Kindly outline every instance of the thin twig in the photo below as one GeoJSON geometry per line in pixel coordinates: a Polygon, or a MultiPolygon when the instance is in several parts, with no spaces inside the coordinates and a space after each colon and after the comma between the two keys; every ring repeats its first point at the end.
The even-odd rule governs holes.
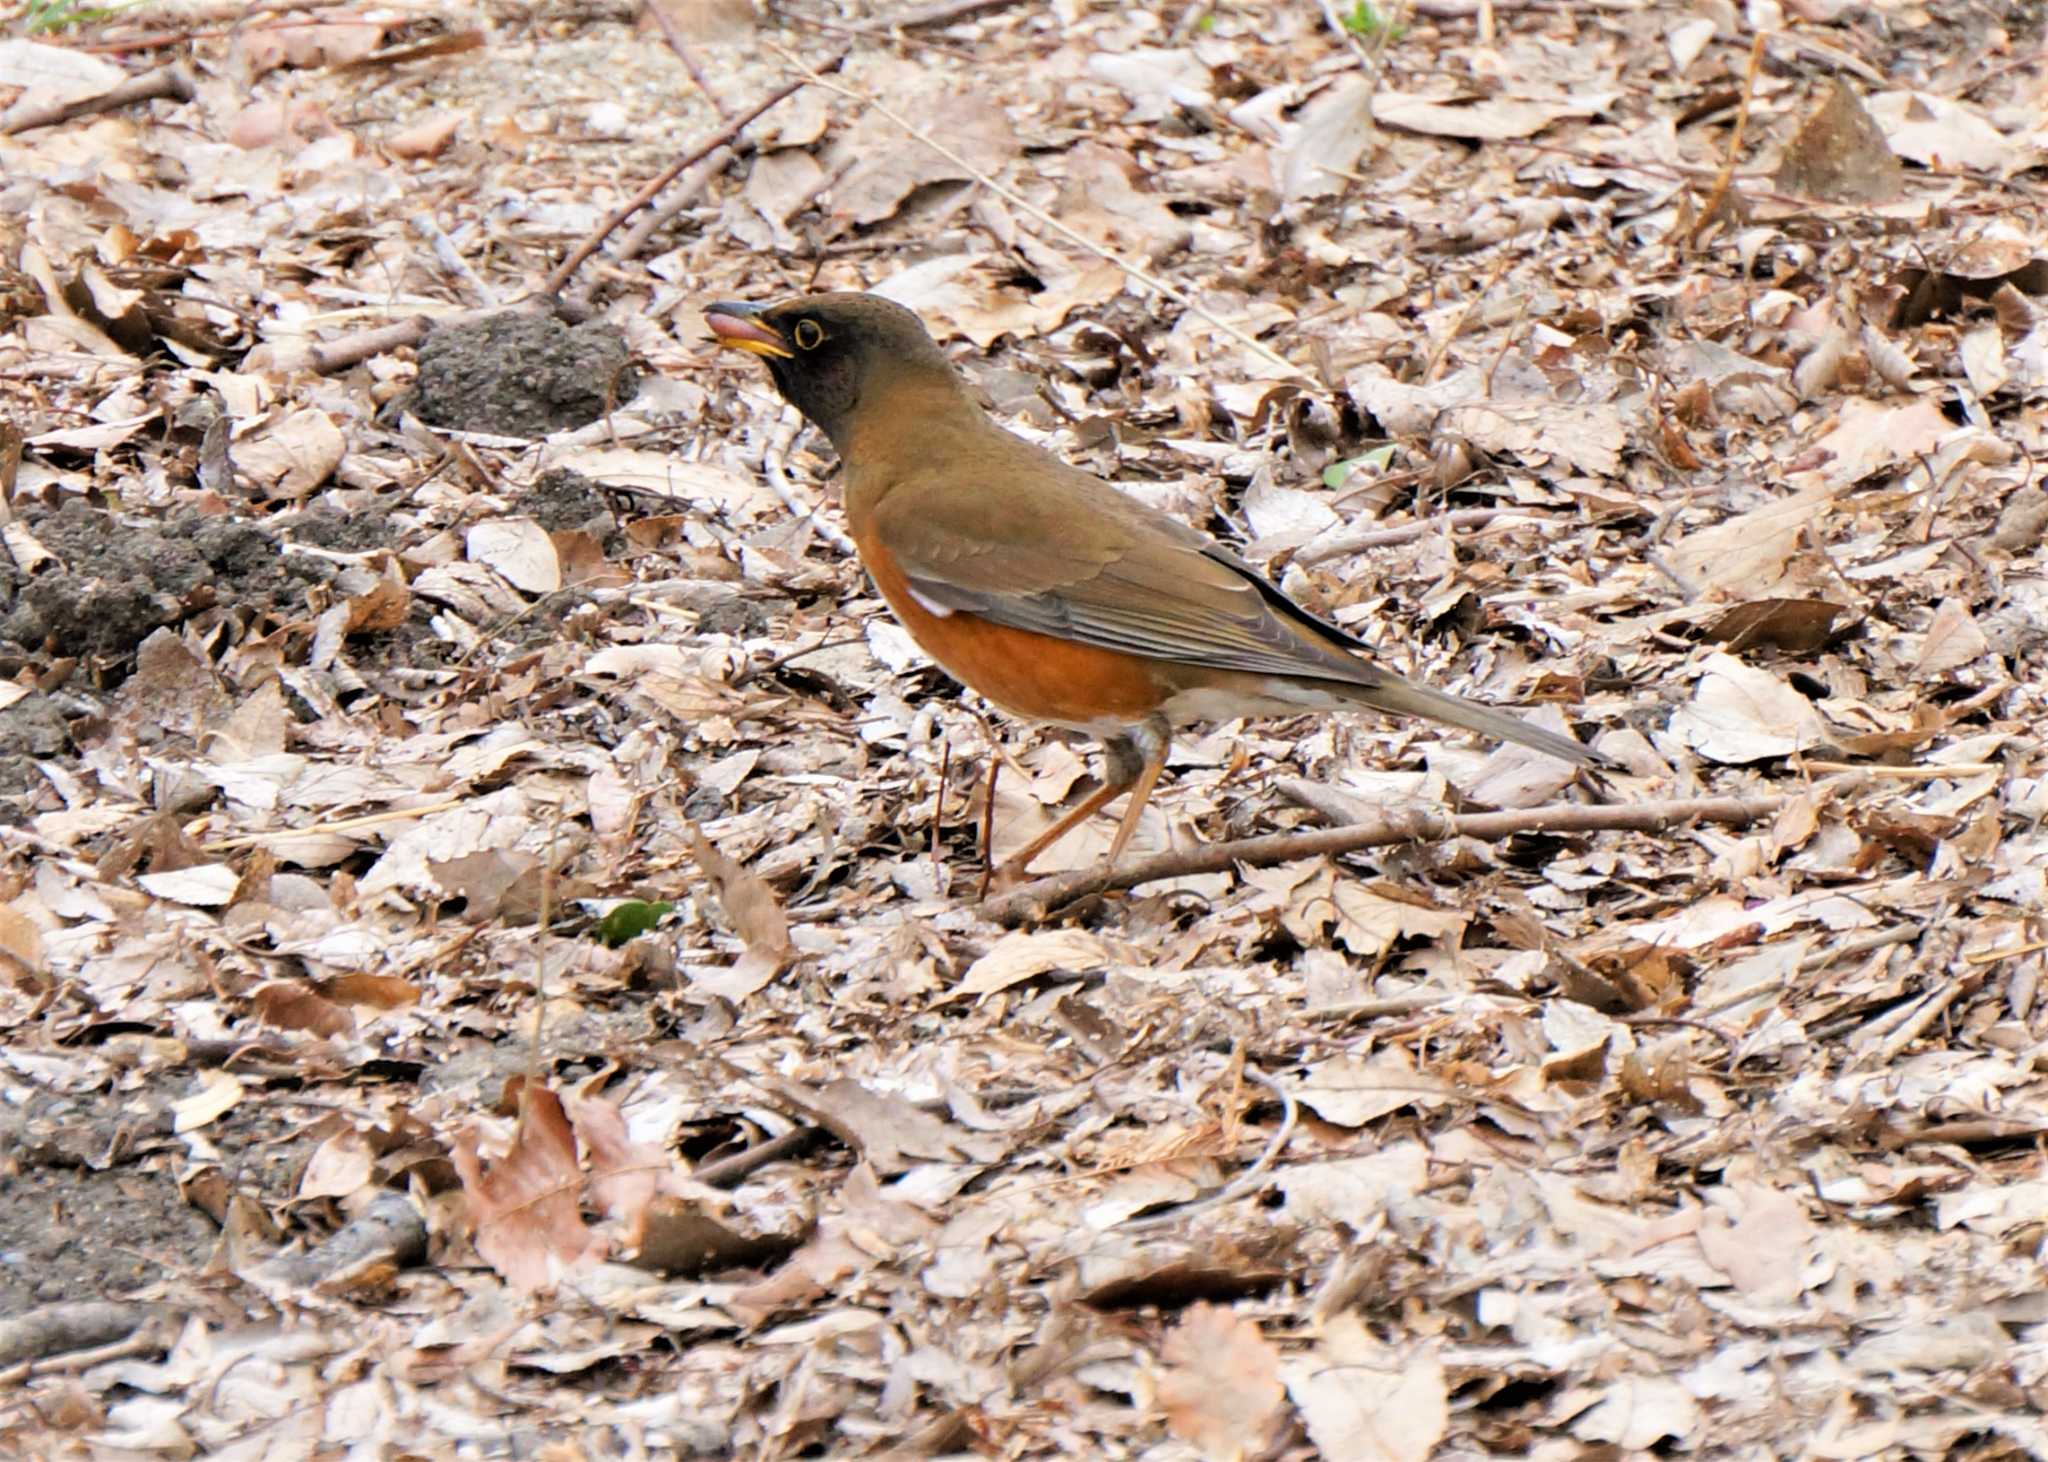
{"type": "Polygon", "coordinates": [[[193,80],[184,66],[173,64],[127,80],[98,95],[59,103],[41,104],[0,118],[0,133],[11,135],[38,128],[55,125],[83,116],[115,110],[133,103],[164,98],[190,102],[197,95],[193,80]]]}
{"type": "Polygon", "coordinates": [[[1744,138],[1765,45],[1771,32],[1759,30],[1753,41],[1740,103],[1723,166],[1685,237],[1684,244],[1688,249],[1694,245],[1700,234],[1718,213],[1728,193],[1744,138]]]}
{"type": "Polygon", "coordinates": [[[1662,800],[1625,805],[1561,804],[1517,811],[1455,816],[1432,812],[1382,816],[1357,826],[1241,839],[1042,878],[984,906],[986,916],[1007,927],[1042,920],[1053,910],[1091,895],[1162,880],[1227,871],[1239,866],[1262,867],[1314,857],[1343,855],[1375,847],[1466,837],[1495,842],[1527,832],[1660,831],[1691,822],[1741,826],[1774,815],[1789,799],[1782,794],[1755,798],[1719,797],[1662,800]]]}
{"type": "Polygon", "coordinates": [[[1886,1037],[1861,1065],[1880,1070],[1889,1067],[1904,1050],[1916,1040],[1963,995],[1973,993],[1982,983],[1983,977],[1979,975],[1950,980],[1928,996],[1917,1010],[1886,1037]]]}
{"type": "MultiPolygon", "coordinates": [[[[1332,0],[1318,0],[1321,12],[1329,29],[1338,39],[1352,50],[1362,70],[1370,76],[1376,75],[1379,68],[1378,51],[1374,48],[1369,48],[1358,34],[1345,25],[1332,0]]],[[[1382,35],[1392,27],[1388,25],[1382,28],[1382,35]]]]}
{"type": "Polygon", "coordinates": [[[1420,379],[1426,385],[1435,382],[1451,347],[1478,307],[1503,277],[1514,256],[1505,253],[1494,270],[1472,295],[1438,341],[1420,379]]]}
{"type": "Polygon", "coordinates": [[[650,0],[645,9],[653,15],[669,47],[676,55],[687,73],[722,121],[730,117],[730,109],[710,86],[694,53],[684,38],[678,26],[665,5],[656,0],[650,0]]]}
{"type": "Polygon", "coordinates": [[[770,1163],[799,1155],[830,1135],[823,1127],[805,1125],[794,1128],[778,1137],[763,1142],[743,1151],[698,1167],[689,1174],[694,1180],[716,1187],[732,1187],[770,1163]]]}
{"type": "Polygon", "coordinates": [[[578,269],[621,223],[645,206],[685,170],[729,142],[757,118],[807,84],[819,81],[824,75],[836,70],[849,54],[842,50],[817,69],[799,62],[806,75],[784,85],[738,115],[661,172],[577,245],[546,279],[536,293],[541,299],[554,300],[578,269]]]}
{"type": "MultiPolygon", "coordinates": [[[[393,822],[413,820],[462,807],[473,799],[466,797],[455,797],[411,807],[314,824],[305,827],[278,829],[217,840],[201,844],[201,850],[210,853],[332,835],[346,834],[393,822]]],[[[187,829],[188,837],[195,830],[187,829]]]]}
{"type": "Polygon", "coordinates": [[[682,212],[696,203],[711,182],[731,165],[736,155],[729,147],[721,147],[710,153],[684,175],[671,194],[623,234],[615,247],[614,256],[621,261],[637,258],[652,237],[682,212]]]}
{"type": "Polygon", "coordinates": [[[2048,950],[2048,941],[2037,940],[2013,946],[1975,951],[1963,957],[1964,963],[1972,965],[1986,964],[2048,950]]]}
{"type": "MultiPolygon", "coordinates": [[[[303,371],[323,376],[349,369],[371,357],[422,344],[438,322],[426,315],[416,315],[408,319],[323,343],[299,340],[267,341],[252,351],[245,368],[264,368],[287,374],[303,371]]],[[[446,324],[486,312],[467,311],[443,318],[439,323],[446,324]]]]}
{"type": "Polygon", "coordinates": [[[483,303],[483,307],[493,309],[498,307],[497,295],[490,285],[480,278],[453,242],[432,218],[423,213],[416,213],[411,220],[413,226],[429,243],[437,259],[447,271],[461,279],[483,303]]]}
{"type": "Polygon", "coordinates": [[[1018,0],[940,0],[940,3],[929,4],[857,24],[849,29],[861,34],[886,34],[893,31],[948,23],[989,11],[1006,8],[1018,0]]]}
{"type": "Polygon", "coordinates": [[[2005,768],[1995,763],[1958,763],[1946,765],[1902,766],[1806,760],[1798,764],[1807,771],[1836,774],[1852,772],[1873,777],[1907,780],[1937,780],[1952,777],[1982,775],[2002,772],[2005,768]]]}
{"type": "Polygon", "coordinates": [[[1347,1020],[1370,1019],[1388,1015],[1404,1015],[1448,1005],[1462,998],[1459,992],[1433,990],[1403,995],[1304,1008],[1301,1017],[1307,1020],[1347,1020]]]}
{"type": "Polygon", "coordinates": [[[1088,238],[1001,183],[954,150],[928,136],[898,112],[864,91],[843,83],[826,80],[799,57],[781,47],[773,48],[814,84],[875,111],[987,190],[1081,249],[1114,266],[1142,286],[1170,300],[1290,376],[1320,385],[1312,373],[1288,360],[1245,331],[1203,308],[1177,287],[1088,238]]]}

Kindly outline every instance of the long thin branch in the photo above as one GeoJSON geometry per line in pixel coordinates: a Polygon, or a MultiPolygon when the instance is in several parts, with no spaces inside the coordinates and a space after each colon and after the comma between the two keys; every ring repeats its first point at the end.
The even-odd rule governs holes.
{"type": "Polygon", "coordinates": [[[676,55],[698,89],[702,93],[721,120],[730,116],[730,109],[709,85],[697,58],[684,37],[679,26],[662,3],[648,3],[645,7],[646,13],[651,13],[671,49],[676,55]]]}
{"type": "Polygon", "coordinates": [[[16,111],[0,120],[0,132],[10,135],[71,120],[81,116],[115,110],[136,102],[164,98],[191,101],[196,95],[193,79],[183,66],[173,64],[131,78],[98,95],[16,111]]]}
{"type": "Polygon", "coordinates": [[[757,118],[801,88],[838,69],[848,53],[842,50],[817,69],[801,62],[804,75],[784,85],[736,116],[660,173],[602,223],[567,256],[545,280],[536,294],[542,299],[553,300],[577,270],[618,226],[646,205],[683,172],[721,146],[726,145],[757,118]]]}
{"type": "Polygon", "coordinates": [[[776,46],[785,59],[817,85],[875,111],[904,131],[909,137],[938,154],[965,176],[1081,249],[1120,269],[1131,279],[1175,303],[1290,376],[1319,385],[1314,376],[1240,328],[1202,307],[1176,286],[1083,235],[978,168],[958,152],[926,135],[913,123],[875,97],[850,85],[826,80],[797,55],[776,46]]]}
{"type": "Polygon", "coordinates": [[[729,147],[721,147],[704,157],[685,174],[658,207],[652,208],[620,238],[614,250],[614,257],[622,261],[638,258],[652,237],[684,210],[695,205],[710,183],[733,162],[735,155],[729,147]]]}
{"type": "Polygon", "coordinates": [[[1161,880],[1227,871],[1237,866],[1262,867],[1318,856],[1335,856],[1374,847],[1466,837],[1495,842],[1527,832],[1660,831],[1689,822],[1740,826],[1774,815],[1789,799],[1782,795],[1751,798],[1719,797],[1663,800],[1624,805],[1561,804],[1517,811],[1456,816],[1427,811],[1379,816],[1362,824],[1314,832],[1278,834],[1230,841],[1040,879],[984,905],[983,913],[1005,927],[1041,921],[1053,910],[1086,896],[1161,880]]]}

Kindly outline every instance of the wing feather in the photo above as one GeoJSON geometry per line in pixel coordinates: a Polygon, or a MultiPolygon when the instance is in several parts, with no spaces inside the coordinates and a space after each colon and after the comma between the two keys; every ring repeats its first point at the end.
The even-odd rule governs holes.
{"type": "Polygon", "coordinates": [[[1351,653],[1358,642],[1288,602],[1275,587],[1202,535],[1117,491],[1108,484],[1009,438],[1030,454],[1031,492],[966,494],[915,476],[888,492],[876,512],[876,532],[917,594],[928,603],[979,615],[996,623],[1105,648],[1223,670],[1377,684],[1383,675],[1351,653]]]}

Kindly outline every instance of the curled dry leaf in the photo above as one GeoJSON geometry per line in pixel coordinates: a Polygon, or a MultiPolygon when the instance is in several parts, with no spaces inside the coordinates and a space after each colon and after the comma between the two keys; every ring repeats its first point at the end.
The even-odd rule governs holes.
{"type": "Polygon", "coordinates": [[[1004,1149],[1003,1142],[970,1132],[897,1096],[873,1091],[854,1081],[841,1078],[815,1089],[787,1080],[770,1084],[783,1100],[810,1121],[833,1133],[859,1154],[875,1174],[886,1177],[909,1169],[914,1158],[945,1162],[994,1160],[1004,1149]]]}
{"type": "Polygon", "coordinates": [[[1215,103],[1210,69],[1192,49],[1137,48],[1123,53],[1101,53],[1088,58],[1087,73],[1122,90],[1132,103],[1125,120],[1134,124],[1160,120],[1182,107],[1207,108],[1215,103]]]}
{"type": "Polygon", "coordinates": [[[235,1107],[246,1093],[243,1085],[231,1072],[215,1070],[204,1074],[196,1091],[170,1104],[173,1120],[173,1130],[179,1133],[193,1131],[210,1124],[235,1107]]]}
{"type": "Polygon", "coordinates": [[[40,977],[45,971],[45,949],[42,931],[33,918],[11,903],[0,904],[0,957],[14,974],[40,977]]]}
{"type": "Polygon", "coordinates": [[[1284,144],[1275,149],[1275,169],[1285,199],[1296,200],[1332,195],[1345,190],[1361,156],[1376,136],[1373,115],[1374,79],[1361,75],[1343,77],[1306,106],[1284,144]]]}
{"type": "Polygon", "coordinates": [[[302,1031],[328,1037],[345,1035],[356,1029],[355,1017],[345,1006],[296,981],[272,981],[257,988],[252,997],[258,1017],[263,1023],[278,1029],[302,1031]]]}
{"type": "Polygon", "coordinates": [[[1564,118],[1597,116],[1615,102],[1615,93],[1592,93],[1576,98],[1535,99],[1506,96],[1436,99],[1407,95],[1383,89],[1372,98],[1372,116],[1385,125],[1419,133],[1483,141],[1530,137],[1564,118]]]}
{"type": "Polygon", "coordinates": [[[450,112],[431,115],[389,136],[384,143],[384,148],[394,156],[409,160],[425,159],[439,156],[452,142],[464,119],[461,114],[450,112]]]}
{"type": "Polygon", "coordinates": [[[478,522],[469,528],[464,541],[467,558],[493,569],[519,590],[529,594],[552,593],[562,587],[562,567],[551,535],[531,518],[517,517],[478,522]]]}
{"type": "Polygon", "coordinates": [[[1111,962],[1107,947],[1098,937],[1078,929],[1019,930],[1005,935],[970,966],[952,992],[955,998],[967,998],[994,993],[1032,978],[1056,971],[1078,974],[1098,969],[1111,962]]]}
{"type": "Polygon", "coordinates": [[[290,413],[234,442],[230,450],[235,469],[265,496],[293,500],[308,496],[330,478],[346,452],[346,440],[325,411],[309,408],[290,413]]]}
{"type": "Polygon", "coordinates": [[[240,885],[240,875],[233,867],[219,862],[171,870],[148,873],[138,876],[137,883],[154,896],[174,902],[201,907],[218,907],[232,902],[240,885]]]}
{"type": "Polygon", "coordinates": [[[1775,177],[1778,188],[1831,202],[1870,204],[1888,202],[1899,196],[1904,187],[1902,168],[1880,129],[1845,78],[1835,77],[1827,86],[1825,98],[1801,126],[1787,146],[1775,177]]]}
{"type": "Polygon", "coordinates": [[[1883,131],[1891,152],[1934,170],[1970,169],[2005,177],[2038,159],[2040,145],[2037,140],[2024,145],[2008,139],[1987,117],[1970,105],[1927,93],[1895,90],[1880,93],[1868,98],[1868,111],[1883,131]]]}
{"type": "Polygon", "coordinates": [[[342,65],[368,56],[382,41],[386,28],[381,24],[359,23],[317,23],[265,28],[253,28],[239,33],[238,48],[250,76],[256,77],[282,67],[307,68],[342,65]]]}
{"type": "Polygon", "coordinates": [[[1940,601],[1928,626],[1914,669],[1917,674],[1934,675],[1956,670],[1977,660],[1989,650],[1991,644],[1972,615],[1967,603],[1951,596],[1940,601]]]}

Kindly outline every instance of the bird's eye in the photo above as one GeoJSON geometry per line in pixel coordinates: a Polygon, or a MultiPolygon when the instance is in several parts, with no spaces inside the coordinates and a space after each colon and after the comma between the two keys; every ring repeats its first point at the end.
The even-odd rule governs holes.
{"type": "Polygon", "coordinates": [[[820,325],[813,319],[798,320],[791,335],[795,343],[802,349],[809,350],[814,349],[822,343],[825,337],[825,333],[820,325]]]}

